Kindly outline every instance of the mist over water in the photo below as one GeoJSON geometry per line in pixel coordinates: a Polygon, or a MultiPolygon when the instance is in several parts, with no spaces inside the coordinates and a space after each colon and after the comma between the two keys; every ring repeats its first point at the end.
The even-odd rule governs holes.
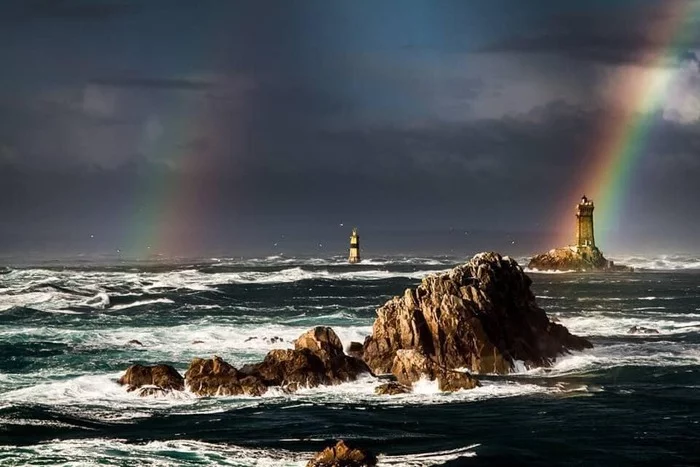
{"type": "Polygon", "coordinates": [[[552,368],[521,368],[509,376],[481,375],[482,388],[443,395],[432,382],[419,382],[413,394],[391,397],[374,395],[375,379],[369,376],[353,383],[302,390],[290,395],[273,389],[262,397],[197,397],[186,391],[162,397],[141,398],[117,385],[115,380],[133,363],[169,363],[183,374],[192,358],[218,355],[236,366],[260,360],[272,348],[291,347],[293,339],[315,325],[332,325],[345,345],[369,335],[377,307],[430,273],[444,270],[466,260],[458,257],[372,257],[357,265],[347,265],[342,257],[294,258],[275,256],[256,259],[211,258],[195,261],[45,263],[39,267],[10,267],[0,270],[0,463],[11,465],[37,464],[172,465],[301,466],[329,441],[344,438],[381,453],[380,465],[412,466],[493,464],[498,462],[540,464],[626,464],[644,462],[691,465],[700,460],[694,447],[700,439],[700,263],[693,257],[629,257],[612,259],[647,270],[611,275],[530,273],[539,305],[574,333],[588,337],[596,348],[560,358],[552,368]],[[659,331],[651,334],[629,334],[634,327],[659,331]]]}

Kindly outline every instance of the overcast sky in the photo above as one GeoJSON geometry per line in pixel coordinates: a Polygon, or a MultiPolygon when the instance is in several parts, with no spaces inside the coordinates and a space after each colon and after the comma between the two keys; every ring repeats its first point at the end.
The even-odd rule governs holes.
{"type": "Polygon", "coordinates": [[[0,11],[0,253],[33,252],[48,255],[107,252],[246,255],[303,252],[344,253],[350,226],[358,225],[366,246],[380,252],[468,253],[485,248],[524,254],[547,248],[563,227],[561,206],[571,205],[571,233],[573,241],[573,188],[580,187],[595,144],[611,121],[637,111],[624,89],[648,72],[674,73],[670,91],[650,113],[651,129],[625,190],[618,225],[599,234],[604,252],[698,251],[700,171],[700,6],[684,0],[535,0],[441,1],[390,0],[171,1],[3,0],[0,11]],[[658,31],[670,25],[679,32],[672,48],[658,31]]]}

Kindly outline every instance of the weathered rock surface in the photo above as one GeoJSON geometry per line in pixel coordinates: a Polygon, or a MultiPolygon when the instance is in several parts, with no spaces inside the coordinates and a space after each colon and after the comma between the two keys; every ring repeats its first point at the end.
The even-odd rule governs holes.
{"type": "Polygon", "coordinates": [[[221,395],[225,396],[234,395],[249,395],[258,396],[263,394],[268,389],[259,379],[248,377],[226,362],[217,355],[210,359],[194,358],[185,374],[185,380],[188,388],[197,395],[208,396],[221,395]]]}
{"type": "MultiPolygon", "coordinates": [[[[123,376],[119,378],[118,383],[121,385],[128,385],[127,391],[133,391],[144,386],[153,386],[165,391],[174,390],[184,390],[184,379],[172,366],[163,364],[151,366],[147,366],[136,364],[128,368],[123,376]]],[[[148,395],[147,391],[145,392],[141,391],[139,395],[148,395]]]]}
{"type": "Polygon", "coordinates": [[[467,263],[444,273],[426,277],[416,289],[407,289],[402,297],[395,297],[378,309],[372,335],[365,340],[363,356],[365,361],[376,374],[392,372],[401,384],[407,385],[425,376],[439,381],[441,387],[448,389],[474,386],[478,383],[468,374],[453,371],[464,369],[479,373],[507,373],[513,368],[515,361],[522,361],[529,366],[549,366],[557,356],[568,352],[593,347],[588,340],[570,334],[564,326],[550,321],[544,311],[538,307],[534,295],[530,289],[531,281],[514,260],[494,253],[482,253],[475,256],[467,263]]]}
{"type": "Polygon", "coordinates": [[[544,271],[631,271],[630,267],[614,265],[613,262],[606,259],[598,248],[594,246],[588,246],[586,247],[569,247],[553,249],[546,253],[533,257],[528,264],[528,268],[544,271]]]}
{"type": "Polygon", "coordinates": [[[400,384],[396,382],[389,382],[375,387],[375,394],[382,395],[394,395],[410,393],[411,392],[411,388],[407,386],[400,384]]]}
{"type": "Polygon", "coordinates": [[[320,452],[311,460],[307,463],[307,467],[373,467],[377,465],[377,459],[375,455],[364,450],[350,447],[341,439],[335,446],[329,447],[320,452]]]}
{"type": "Polygon", "coordinates": [[[369,367],[361,360],[344,354],[341,341],[332,329],[327,327],[316,327],[300,336],[295,342],[295,349],[278,349],[270,351],[261,363],[245,365],[238,370],[217,356],[211,359],[194,359],[185,375],[186,384],[192,392],[201,395],[261,395],[271,386],[280,386],[287,390],[293,391],[302,387],[314,387],[320,385],[330,385],[355,380],[359,375],[370,372],[369,367]]]}

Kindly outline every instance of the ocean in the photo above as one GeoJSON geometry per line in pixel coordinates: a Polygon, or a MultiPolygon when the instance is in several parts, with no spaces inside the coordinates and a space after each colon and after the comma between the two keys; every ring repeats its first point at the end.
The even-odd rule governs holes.
{"type": "Polygon", "coordinates": [[[350,384],[301,390],[292,395],[273,390],[261,397],[196,397],[188,391],[144,399],[116,384],[117,379],[132,363],[168,363],[184,374],[191,358],[218,355],[236,366],[261,360],[270,349],[292,347],[292,340],[315,325],[331,325],[346,346],[369,335],[377,307],[428,275],[466,261],[467,257],[392,257],[369,259],[358,265],[346,265],[344,258],[289,258],[278,256],[259,259],[213,258],[199,261],[101,262],[49,263],[0,269],[0,465],[175,465],[304,466],[315,452],[341,438],[379,453],[381,466],[539,465],[700,465],[700,259],[685,256],[612,258],[639,268],[633,273],[602,274],[530,272],[539,305],[574,333],[591,339],[593,349],[560,357],[552,368],[520,368],[508,376],[480,375],[481,388],[448,394],[439,392],[433,382],[421,382],[410,395],[378,396],[373,391],[378,382],[369,376],[350,384]],[[654,333],[629,333],[634,326],[654,333]]]}

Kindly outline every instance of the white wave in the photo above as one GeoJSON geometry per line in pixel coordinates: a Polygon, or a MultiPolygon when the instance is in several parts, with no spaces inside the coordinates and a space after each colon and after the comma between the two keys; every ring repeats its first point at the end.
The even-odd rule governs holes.
{"type": "Polygon", "coordinates": [[[700,257],[686,254],[669,254],[656,256],[644,255],[612,256],[609,258],[616,263],[634,267],[636,269],[661,270],[683,270],[700,269],[700,257]]]}
{"type": "Polygon", "coordinates": [[[573,270],[568,270],[564,271],[556,270],[541,270],[534,268],[530,268],[524,267],[523,270],[525,273],[544,274],[563,274],[574,273],[577,271],[573,270]]]}
{"type": "Polygon", "coordinates": [[[114,310],[121,310],[139,306],[161,303],[171,304],[174,303],[172,300],[165,298],[160,298],[156,299],[146,300],[131,302],[133,303],[127,303],[113,306],[109,309],[114,310]]]}
{"type": "Polygon", "coordinates": [[[582,352],[578,352],[558,358],[553,366],[548,368],[532,368],[519,374],[544,376],[554,378],[566,375],[572,375],[624,366],[670,367],[675,366],[700,365],[700,350],[681,346],[674,346],[673,342],[661,341],[620,344],[601,346],[582,352]]]}
{"type": "MultiPolygon", "coordinates": [[[[213,465],[272,467],[303,467],[316,453],[311,451],[298,452],[281,449],[267,449],[243,447],[225,443],[213,443],[191,440],[179,440],[155,441],[139,444],[120,439],[93,438],[81,440],[57,440],[29,446],[0,446],[0,453],[12,463],[27,465],[35,463],[43,464],[49,461],[54,465],[66,466],[71,465],[98,465],[128,462],[137,459],[150,465],[190,465],[194,464],[213,465]]],[[[378,467],[402,466],[407,467],[425,467],[437,465],[456,459],[476,456],[475,450],[480,444],[471,445],[454,449],[424,453],[400,455],[378,455],[378,467]]]]}
{"type": "Polygon", "coordinates": [[[700,331],[700,320],[693,320],[694,315],[666,314],[665,313],[646,315],[637,314],[633,316],[628,315],[589,311],[577,316],[559,316],[558,318],[572,333],[587,336],[610,336],[637,335],[628,332],[634,327],[644,328],[657,330],[659,335],[685,333],[691,331],[695,332],[700,331]],[[677,319],[670,319],[672,317],[677,319]]]}

